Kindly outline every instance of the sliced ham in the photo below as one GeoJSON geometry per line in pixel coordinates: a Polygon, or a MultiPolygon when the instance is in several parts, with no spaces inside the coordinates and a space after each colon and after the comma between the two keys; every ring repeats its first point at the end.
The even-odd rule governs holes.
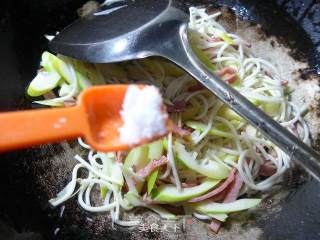
{"type": "Polygon", "coordinates": [[[134,163],[131,167],[134,172],[137,172],[137,167],[134,163]]]}
{"type": "Polygon", "coordinates": [[[220,221],[216,219],[212,219],[211,224],[210,222],[209,227],[213,232],[218,233],[219,230],[221,226],[221,221],[220,221]]]}
{"type": "Polygon", "coordinates": [[[47,100],[51,99],[56,98],[56,96],[53,91],[50,91],[48,92],[43,95],[45,97],[43,98],[47,100]]]}
{"type": "Polygon", "coordinates": [[[138,175],[142,178],[144,178],[150,175],[155,169],[168,163],[168,159],[164,156],[163,156],[159,159],[151,161],[148,165],[137,172],[138,175]]]}
{"type": "MultiPolygon", "coordinates": [[[[257,148],[256,147],[256,152],[259,153],[263,161],[263,162],[260,166],[259,171],[259,175],[261,176],[268,177],[272,175],[277,172],[277,167],[269,160],[263,155],[262,155],[260,150],[257,148]]],[[[266,150],[272,157],[277,158],[277,154],[274,150],[267,148],[266,150]]]]}
{"type": "MultiPolygon", "coordinates": [[[[51,91],[47,93],[46,93],[42,96],[44,96],[44,99],[48,100],[52,99],[57,98],[56,94],[52,91],[51,91]]],[[[74,99],[71,99],[64,101],[64,106],[67,107],[71,107],[76,105],[76,100],[74,99]]]]}
{"type": "Polygon", "coordinates": [[[176,185],[173,175],[172,174],[169,176],[169,180],[172,185],[176,185]]]}
{"type": "Polygon", "coordinates": [[[120,163],[123,163],[124,159],[125,155],[126,157],[126,152],[124,151],[117,151],[116,154],[116,161],[120,163]]]}
{"type": "Polygon", "coordinates": [[[259,171],[259,175],[263,176],[268,177],[276,173],[277,169],[277,168],[271,161],[267,161],[263,163],[260,167],[259,171]]]}
{"type": "Polygon", "coordinates": [[[295,123],[291,128],[293,133],[295,136],[299,137],[299,133],[296,125],[295,123]]]}
{"type": "Polygon", "coordinates": [[[194,187],[198,185],[197,183],[190,183],[182,182],[181,185],[183,188],[189,188],[194,187]]]}
{"type": "Polygon", "coordinates": [[[214,58],[218,55],[217,54],[216,48],[209,48],[204,52],[207,54],[210,59],[214,58]]]}
{"type": "Polygon", "coordinates": [[[226,83],[231,84],[235,83],[237,80],[237,74],[232,74],[225,79],[224,80],[226,83]]]}
{"type": "Polygon", "coordinates": [[[219,37],[213,37],[208,40],[210,42],[219,42],[223,41],[223,39],[219,37]]]}
{"type": "Polygon", "coordinates": [[[248,42],[245,41],[244,43],[247,48],[251,48],[252,46],[252,44],[248,42]]]}
{"type": "Polygon", "coordinates": [[[72,99],[64,101],[64,106],[67,107],[71,107],[76,105],[76,100],[75,99],[72,99]]]}
{"type": "MultiPolygon", "coordinates": [[[[223,201],[225,203],[229,203],[235,201],[238,197],[240,190],[243,184],[243,181],[239,173],[237,171],[235,174],[235,178],[233,184],[232,184],[230,189],[227,193],[223,201]]],[[[216,219],[213,219],[210,224],[209,227],[210,229],[216,233],[218,233],[219,230],[222,223],[222,222],[216,219]]]]}
{"type": "Polygon", "coordinates": [[[126,180],[123,185],[123,188],[122,188],[126,194],[129,190],[129,188],[126,182],[126,180]]]}
{"type": "Polygon", "coordinates": [[[237,73],[237,70],[231,67],[224,67],[224,68],[215,72],[215,74],[219,76],[220,77],[224,76],[226,74],[233,74],[237,73]]]}
{"type": "Polygon", "coordinates": [[[288,80],[282,80],[281,83],[282,86],[287,86],[289,82],[288,80]]]}
{"type": "Polygon", "coordinates": [[[226,195],[228,191],[228,188],[225,189],[225,190],[211,198],[209,199],[213,202],[222,202],[225,198],[226,195]]]}
{"type": "Polygon", "coordinates": [[[177,101],[172,104],[174,105],[167,105],[167,111],[170,113],[177,112],[181,112],[185,110],[187,104],[186,103],[184,100],[180,100],[182,101],[177,101]]]}
{"type": "Polygon", "coordinates": [[[172,132],[177,135],[181,137],[185,137],[191,135],[191,131],[190,131],[186,129],[181,128],[174,124],[172,128],[172,132]]]}
{"type": "Polygon", "coordinates": [[[198,83],[195,84],[188,87],[187,90],[189,92],[194,92],[205,89],[205,88],[202,84],[198,82],[198,83]]]}
{"type": "Polygon", "coordinates": [[[231,67],[226,67],[222,69],[215,72],[216,75],[220,77],[222,77],[226,75],[227,74],[230,76],[226,76],[228,77],[223,80],[227,83],[230,84],[234,83],[237,79],[237,70],[231,67]]]}
{"type": "Polygon", "coordinates": [[[243,184],[243,181],[238,171],[237,173],[236,171],[235,175],[235,179],[233,183],[233,184],[225,197],[224,201],[222,202],[226,203],[229,203],[234,201],[238,198],[240,190],[243,184]]]}
{"type": "Polygon", "coordinates": [[[161,179],[160,184],[164,184],[162,183],[169,184],[175,184],[171,181],[171,177],[168,177],[164,179],[161,179]]]}
{"type": "MultiPolygon", "coordinates": [[[[252,47],[251,43],[241,40],[241,42],[245,47],[250,48],[252,47]]],[[[239,49],[239,45],[238,44],[234,44],[232,45],[237,51],[239,49]]]]}
{"type": "Polygon", "coordinates": [[[239,49],[239,45],[235,44],[230,45],[235,49],[238,50],[239,49]]]}
{"type": "Polygon", "coordinates": [[[272,74],[268,71],[265,70],[264,72],[268,77],[272,78],[272,74]]]}
{"type": "Polygon", "coordinates": [[[191,202],[199,202],[207,199],[216,196],[222,192],[233,182],[235,178],[235,174],[236,170],[234,169],[233,169],[226,180],[218,187],[212,190],[212,191],[205,194],[201,196],[194,198],[188,201],[191,202]]]}

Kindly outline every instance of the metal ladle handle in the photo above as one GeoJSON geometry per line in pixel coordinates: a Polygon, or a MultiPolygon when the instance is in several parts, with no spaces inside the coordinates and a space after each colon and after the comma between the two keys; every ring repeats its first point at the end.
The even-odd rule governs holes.
{"type": "Polygon", "coordinates": [[[179,28],[179,37],[171,38],[175,47],[175,51],[169,51],[163,56],[171,60],[180,66],[215,94],[218,98],[246,120],[253,126],[261,131],[265,137],[269,139],[293,159],[303,166],[313,177],[320,181],[320,154],[305,144],[277,122],[271,118],[261,110],[254,105],[236,90],[216,76],[202,63],[194,53],[188,41],[187,23],[179,28]]]}

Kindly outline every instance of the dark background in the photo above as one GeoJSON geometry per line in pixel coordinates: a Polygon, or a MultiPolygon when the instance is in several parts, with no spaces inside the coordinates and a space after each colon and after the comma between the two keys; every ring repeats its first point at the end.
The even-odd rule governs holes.
{"type": "MultiPolygon", "coordinates": [[[[0,110],[3,111],[28,108],[32,107],[30,101],[25,96],[24,92],[28,83],[33,77],[39,65],[40,55],[47,46],[47,40],[42,36],[47,33],[53,34],[77,17],[76,10],[86,1],[76,0],[1,0],[0,5],[0,110]]],[[[4,154],[0,155],[0,239],[51,239],[58,220],[56,216],[41,199],[41,193],[36,192],[28,163],[40,159],[38,148],[4,154]]],[[[295,54],[299,57],[308,59],[311,65],[310,72],[320,72],[320,1],[314,0],[302,0],[288,1],[283,0],[273,1],[254,0],[248,1],[219,0],[215,1],[183,1],[186,6],[191,3],[199,4],[206,3],[229,6],[241,16],[250,21],[261,23],[267,33],[277,35],[290,46],[297,50],[295,54]]],[[[262,219],[259,223],[264,229],[263,239],[320,239],[320,185],[314,181],[310,181],[291,193],[284,203],[281,213],[265,223],[262,219]]],[[[75,231],[71,229],[68,236],[60,236],[59,239],[88,239],[89,235],[79,238],[79,227],[75,231]]],[[[105,236],[111,240],[117,237],[105,236]]]]}

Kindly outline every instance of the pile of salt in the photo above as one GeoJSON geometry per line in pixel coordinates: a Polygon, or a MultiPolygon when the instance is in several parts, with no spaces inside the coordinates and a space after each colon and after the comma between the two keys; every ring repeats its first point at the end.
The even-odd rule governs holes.
{"type": "Polygon", "coordinates": [[[159,91],[156,87],[151,86],[147,86],[142,88],[132,85],[128,89],[125,96],[124,102],[122,106],[121,116],[124,122],[123,126],[119,128],[120,136],[120,141],[129,145],[133,145],[137,143],[141,142],[141,140],[148,140],[153,138],[157,136],[161,136],[167,132],[166,123],[168,116],[163,110],[163,101],[161,95],[159,91]]]}

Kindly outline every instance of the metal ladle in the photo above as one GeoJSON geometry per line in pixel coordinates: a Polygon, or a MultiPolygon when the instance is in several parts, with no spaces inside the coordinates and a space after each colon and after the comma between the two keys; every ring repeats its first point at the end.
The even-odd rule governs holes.
{"type": "Polygon", "coordinates": [[[188,15],[179,9],[174,1],[166,0],[136,0],[134,1],[127,1],[121,6],[96,13],[80,19],[67,27],[50,42],[49,47],[55,52],[78,59],[94,63],[106,63],[137,59],[152,56],[160,56],[170,60],[180,66],[206,87],[222,101],[250,123],[292,158],[302,165],[310,174],[320,181],[320,155],[259,109],[233,88],[213,74],[197,57],[192,50],[188,40],[188,15]]]}

